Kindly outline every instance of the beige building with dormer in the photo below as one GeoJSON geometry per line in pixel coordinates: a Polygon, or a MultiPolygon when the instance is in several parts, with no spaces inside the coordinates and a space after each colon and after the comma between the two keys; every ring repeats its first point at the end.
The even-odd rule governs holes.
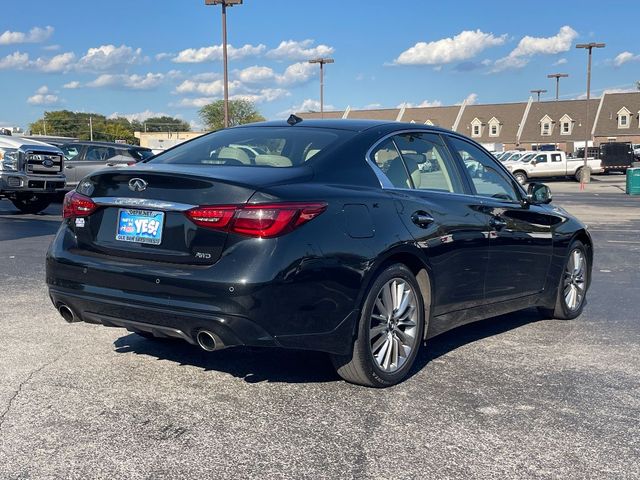
{"type": "MultiPolygon", "coordinates": [[[[492,104],[464,104],[453,106],[420,107],[367,110],[356,110],[348,108],[343,111],[325,112],[325,118],[374,119],[435,125],[458,132],[476,140],[490,150],[505,150],[517,148],[534,149],[541,145],[555,145],[558,149],[571,152],[584,145],[588,136],[590,144],[597,145],[607,142],[630,142],[640,145],[640,92],[606,93],[601,98],[588,100],[588,109],[586,99],[535,102],[532,98],[527,102],[492,104]]],[[[300,112],[301,118],[320,118],[320,112],[300,112]]]]}

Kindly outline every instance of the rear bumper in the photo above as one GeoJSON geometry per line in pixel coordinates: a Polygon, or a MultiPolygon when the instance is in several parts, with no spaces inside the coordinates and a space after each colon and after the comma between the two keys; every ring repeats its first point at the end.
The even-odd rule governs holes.
{"type": "Polygon", "coordinates": [[[196,335],[201,329],[213,332],[221,341],[223,347],[247,345],[256,346],[279,346],[278,342],[262,328],[245,318],[204,311],[180,309],[146,303],[138,304],[134,306],[129,302],[87,294],[80,294],[58,288],[49,288],[50,297],[57,310],[63,304],[71,309],[78,320],[104,326],[125,328],[131,331],[150,333],[160,337],[176,337],[196,345],[196,335]]]}

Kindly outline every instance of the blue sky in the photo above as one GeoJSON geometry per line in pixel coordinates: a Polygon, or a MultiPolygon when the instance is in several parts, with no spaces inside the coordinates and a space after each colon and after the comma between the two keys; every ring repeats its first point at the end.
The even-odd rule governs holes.
{"type": "MultiPolygon", "coordinates": [[[[335,64],[327,66],[325,81],[325,109],[395,107],[404,103],[415,105],[456,104],[465,99],[479,103],[524,101],[533,88],[546,88],[551,99],[555,86],[545,75],[557,72],[568,73],[570,77],[561,81],[561,97],[576,98],[585,92],[586,51],[574,49],[576,43],[595,41],[607,43],[606,49],[594,51],[592,90],[598,95],[604,89],[629,90],[640,77],[640,44],[631,24],[622,20],[640,18],[640,3],[628,1],[609,1],[604,9],[601,2],[544,2],[536,1],[450,2],[359,0],[245,0],[244,5],[229,9],[229,26],[231,95],[253,99],[267,118],[281,118],[291,110],[318,109],[319,86],[318,67],[307,64],[307,58],[322,55],[334,57],[335,64]]],[[[204,1],[112,0],[106,2],[27,0],[4,3],[0,20],[0,126],[25,126],[47,110],[66,109],[139,118],[159,113],[178,116],[198,126],[198,107],[222,96],[220,49],[220,7],[205,7],[204,1]]]]}

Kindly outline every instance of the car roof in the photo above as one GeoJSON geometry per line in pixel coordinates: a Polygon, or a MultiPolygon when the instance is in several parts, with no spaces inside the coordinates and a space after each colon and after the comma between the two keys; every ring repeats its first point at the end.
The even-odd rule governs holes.
{"type": "Polygon", "coordinates": [[[413,123],[378,120],[342,119],[305,119],[293,125],[289,125],[286,121],[273,121],[263,122],[241,125],[233,128],[264,127],[277,127],[300,128],[304,127],[345,130],[360,132],[374,128],[384,128],[391,131],[396,130],[419,130],[437,132],[457,133],[435,126],[413,123]]]}
{"type": "Polygon", "coordinates": [[[64,144],[76,144],[98,146],[114,147],[125,148],[129,148],[149,150],[149,148],[129,144],[125,144],[110,142],[92,141],[88,141],[81,140],[77,141],[71,141],[64,144]]]}

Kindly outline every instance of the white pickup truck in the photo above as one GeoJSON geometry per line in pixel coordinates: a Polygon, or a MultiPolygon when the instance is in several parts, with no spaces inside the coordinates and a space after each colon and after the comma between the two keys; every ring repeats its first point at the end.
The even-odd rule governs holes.
{"type": "MultiPolygon", "coordinates": [[[[545,152],[540,152],[534,155],[525,155],[518,161],[512,162],[508,161],[503,164],[513,175],[520,184],[526,183],[529,178],[564,177],[572,177],[579,181],[581,180],[581,171],[584,166],[584,160],[576,158],[567,159],[566,154],[561,151],[547,151],[545,152]]],[[[587,166],[592,173],[602,173],[604,170],[601,165],[601,160],[588,159],[587,166]]]]}

